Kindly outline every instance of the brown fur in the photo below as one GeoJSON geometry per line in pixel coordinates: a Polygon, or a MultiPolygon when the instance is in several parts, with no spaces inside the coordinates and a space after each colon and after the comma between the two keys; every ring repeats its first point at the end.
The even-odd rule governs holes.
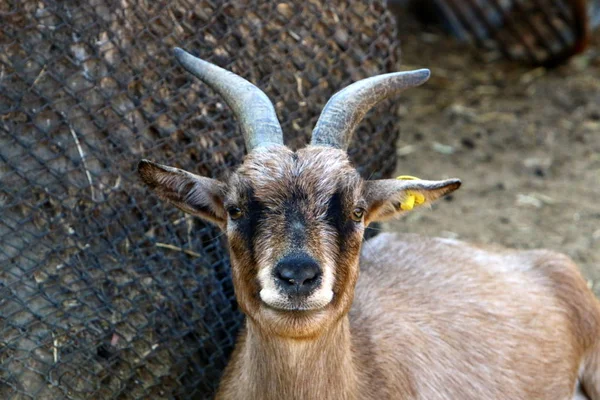
{"type": "Polygon", "coordinates": [[[573,263],[565,256],[547,251],[487,250],[461,242],[404,235],[382,234],[364,244],[360,262],[361,270],[351,311],[320,336],[306,342],[276,337],[264,337],[253,323],[241,334],[237,349],[224,378],[218,398],[307,399],[568,399],[573,397],[580,367],[585,364],[581,379],[589,397],[597,400],[600,386],[598,340],[600,322],[598,302],[588,288],[573,263]]]}
{"type": "Polygon", "coordinates": [[[147,163],[139,165],[142,177],[161,197],[186,210],[223,226],[229,239],[234,285],[238,302],[247,319],[221,383],[217,399],[573,399],[578,381],[592,400],[600,400],[600,306],[572,261],[563,255],[546,251],[520,251],[470,245],[462,242],[405,235],[382,234],[363,244],[362,240],[365,224],[402,213],[400,206],[410,192],[421,192],[428,203],[460,186],[457,180],[437,182],[363,181],[349,163],[344,151],[312,145],[295,153],[282,146],[272,146],[252,152],[226,185],[147,163]],[[271,282],[273,266],[287,254],[299,251],[311,255],[331,277],[332,298],[325,306],[283,309],[287,302],[267,304],[263,293],[271,282]],[[365,220],[352,223],[348,217],[357,206],[366,210],[365,220]],[[224,217],[232,206],[240,209],[241,219],[224,217]],[[197,195],[204,188],[208,196],[197,195]]]}

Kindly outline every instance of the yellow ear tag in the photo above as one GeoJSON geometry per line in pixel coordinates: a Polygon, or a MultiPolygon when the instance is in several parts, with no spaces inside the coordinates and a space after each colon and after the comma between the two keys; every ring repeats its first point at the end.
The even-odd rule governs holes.
{"type": "Polygon", "coordinates": [[[413,209],[415,202],[415,198],[413,195],[409,194],[407,194],[407,196],[405,200],[400,204],[401,209],[405,211],[409,211],[413,209]]]}
{"type": "MultiPolygon", "coordinates": [[[[407,196],[404,202],[402,202],[400,206],[403,211],[409,211],[413,209],[415,204],[418,205],[425,203],[425,197],[421,193],[409,191],[406,195],[407,196]]],[[[401,175],[395,179],[402,180],[419,180],[419,178],[413,176],[405,175],[401,175]]]]}

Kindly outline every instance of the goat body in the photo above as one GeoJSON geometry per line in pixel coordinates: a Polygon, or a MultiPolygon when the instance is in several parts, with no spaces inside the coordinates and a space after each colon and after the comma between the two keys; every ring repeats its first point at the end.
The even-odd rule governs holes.
{"type": "Polygon", "coordinates": [[[422,238],[417,236],[384,233],[365,243],[361,254],[360,271],[351,312],[317,337],[300,340],[272,336],[248,319],[226,372],[217,398],[228,399],[558,399],[572,399],[579,380],[590,399],[600,399],[600,306],[569,257],[545,250],[519,251],[478,247],[455,240],[422,238]]]}

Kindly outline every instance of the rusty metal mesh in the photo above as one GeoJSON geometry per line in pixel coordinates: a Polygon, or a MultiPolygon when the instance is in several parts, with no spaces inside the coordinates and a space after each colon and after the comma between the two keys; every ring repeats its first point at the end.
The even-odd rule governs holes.
{"type": "MultiPolygon", "coordinates": [[[[495,49],[509,59],[523,61],[537,65],[553,66],[584,50],[588,45],[591,28],[600,24],[600,0],[412,0],[411,7],[425,20],[438,20],[459,39],[477,42],[482,48],[495,49]]],[[[405,0],[390,0],[395,4],[405,0]]]]}
{"type": "MultiPolygon", "coordinates": [[[[151,399],[211,397],[233,345],[241,317],[235,306],[223,236],[214,228],[160,203],[141,186],[134,170],[138,160],[144,157],[216,178],[242,161],[244,148],[235,120],[220,98],[177,66],[170,52],[177,45],[256,82],[274,102],[289,143],[293,148],[305,143],[324,103],[334,92],[355,80],[398,69],[399,52],[389,16],[380,1],[332,1],[284,2],[193,0],[158,1],[142,0],[105,0],[67,1],[24,0],[0,2],[0,399],[151,399]]],[[[398,132],[396,107],[387,102],[376,109],[360,127],[350,154],[364,175],[374,178],[389,176],[395,168],[395,142],[398,132]]]]}

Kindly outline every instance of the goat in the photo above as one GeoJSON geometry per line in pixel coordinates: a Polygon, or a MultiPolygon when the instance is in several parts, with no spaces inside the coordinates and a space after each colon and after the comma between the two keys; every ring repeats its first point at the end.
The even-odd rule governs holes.
{"type": "Polygon", "coordinates": [[[228,240],[236,298],[246,320],[216,397],[222,399],[572,399],[579,387],[592,400],[600,400],[600,305],[573,262],[564,255],[545,250],[521,251],[474,245],[455,240],[426,238],[405,234],[383,233],[363,244],[363,232],[370,223],[402,215],[415,205],[425,205],[459,188],[460,180],[363,180],[349,162],[346,151],[355,128],[368,110],[384,99],[427,81],[429,70],[392,73],[361,80],[336,93],[325,106],[313,132],[310,145],[295,152],[285,147],[276,112],[265,94],[245,79],[176,48],[174,54],[182,65],[223,97],[239,120],[249,154],[226,183],[144,160],[137,166],[142,180],[162,199],[223,229],[228,240]]]}

